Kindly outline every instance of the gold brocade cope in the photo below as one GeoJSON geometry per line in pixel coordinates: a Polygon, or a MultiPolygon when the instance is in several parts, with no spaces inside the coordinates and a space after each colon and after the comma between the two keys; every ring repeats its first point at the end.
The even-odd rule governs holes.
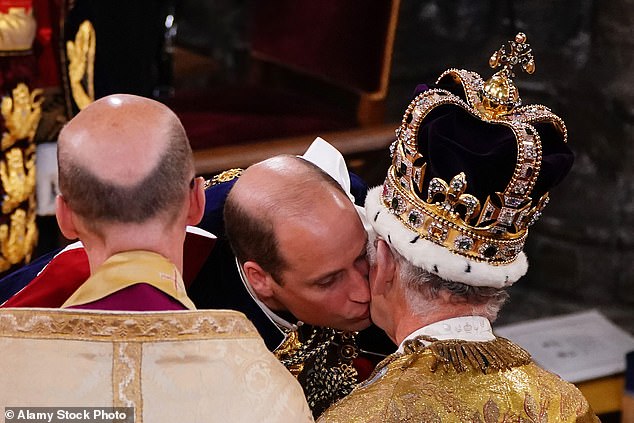
{"type": "Polygon", "coordinates": [[[513,422],[595,422],[599,421],[582,395],[573,385],[535,365],[524,350],[505,339],[499,338],[489,342],[447,341],[435,341],[425,347],[422,342],[414,342],[405,347],[405,353],[391,355],[378,365],[373,375],[355,389],[352,393],[325,412],[317,422],[382,422],[469,422],[490,423],[513,422]]]}
{"type": "Polygon", "coordinates": [[[138,283],[146,283],[163,292],[178,301],[190,310],[196,310],[195,306],[187,296],[181,274],[174,264],[159,254],[147,251],[128,251],[113,255],[104,262],[66,301],[62,306],[63,308],[90,303],[101,299],[120,290],[138,283]]]}
{"type": "Polygon", "coordinates": [[[253,325],[243,314],[232,310],[208,310],[157,312],[114,312],[108,311],[23,308],[15,309],[0,309],[0,349],[3,353],[0,370],[3,380],[12,382],[0,384],[0,403],[24,407],[133,407],[133,419],[115,420],[136,423],[215,422],[312,422],[301,387],[269,351],[253,325]]]}
{"type": "Polygon", "coordinates": [[[83,109],[95,100],[94,85],[94,67],[96,44],[96,39],[95,30],[90,21],[86,20],[79,27],[74,41],[68,41],[66,46],[68,61],[68,71],[70,86],[73,98],[78,108],[83,109]]]}
{"type": "Polygon", "coordinates": [[[38,89],[32,91],[23,83],[19,83],[12,91],[12,95],[3,97],[0,106],[0,112],[2,113],[4,130],[1,137],[0,180],[2,187],[2,217],[0,223],[0,273],[9,270],[12,266],[25,262],[29,262],[38,237],[35,219],[36,215],[35,186],[36,171],[35,166],[35,146],[33,141],[41,116],[42,90],[38,89]]]}

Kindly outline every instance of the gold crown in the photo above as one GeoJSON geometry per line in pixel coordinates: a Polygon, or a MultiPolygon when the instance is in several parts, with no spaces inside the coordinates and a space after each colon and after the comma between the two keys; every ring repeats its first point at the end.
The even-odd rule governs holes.
{"type": "Polygon", "coordinates": [[[518,91],[511,79],[513,65],[519,65],[530,74],[535,68],[532,52],[524,34],[520,34],[492,55],[490,62],[491,67],[504,66],[485,83],[477,73],[464,70],[448,69],[438,79],[437,84],[449,80],[462,86],[466,101],[444,89],[431,89],[421,93],[410,103],[396,132],[397,139],[391,146],[392,161],[381,196],[383,204],[407,227],[419,237],[433,242],[455,253],[476,261],[499,265],[512,262],[523,249],[529,226],[537,220],[548,201],[548,192],[535,201],[530,196],[540,173],[542,157],[542,146],[540,136],[533,124],[540,122],[552,123],[567,142],[567,132],[564,122],[543,105],[521,106],[518,91]],[[467,177],[461,172],[448,182],[436,177],[429,182],[426,199],[420,198],[416,192],[423,196],[423,182],[428,160],[418,152],[417,141],[419,127],[429,113],[440,105],[457,106],[483,122],[505,126],[511,129],[517,142],[517,157],[514,172],[504,191],[487,197],[483,205],[476,197],[467,193],[467,177]]]}

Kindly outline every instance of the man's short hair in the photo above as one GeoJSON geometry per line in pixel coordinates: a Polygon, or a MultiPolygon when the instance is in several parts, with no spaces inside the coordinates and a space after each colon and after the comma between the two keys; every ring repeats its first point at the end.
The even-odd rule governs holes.
{"type": "Polygon", "coordinates": [[[184,129],[178,120],[170,123],[167,135],[169,139],[163,153],[152,171],[144,178],[132,186],[124,186],[103,180],[70,157],[58,151],[59,173],[59,182],[60,190],[66,202],[72,210],[84,219],[86,224],[98,232],[101,224],[108,223],[142,223],[156,216],[163,215],[169,219],[177,214],[186,198],[194,170],[192,152],[184,129]]]}
{"type": "MultiPolygon", "coordinates": [[[[393,256],[399,264],[399,279],[405,290],[406,299],[409,305],[415,313],[425,314],[430,312],[433,307],[442,307],[442,305],[436,302],[442,291],[449,294],[448,303],[453,304],[467,304],[473,307],[473,314],[485,317],[492,322],[496,319],[498,312],[510,296],[504,288],[483,287],[473,286],[458,282],[445,280],[434,274],[414,265],[390,246],[393,256]]],[[[368,259],[371,264],[376,263],[376,248],[373,241],[368,240],[368,259]]]]}
{"type": "Polygon", "coordinates": [[[254,261],[264,270],[272,275],[277,283],[282,284],[281,273],[286,269],[286,264],[281,254],[275,231],[274,216],[294,217],[303,215],[307,209],[312,207],[310,195],[303,195],[304,191],[311,189],[311,184],[323,184],[345,194],[343,189],[338,182],[320,168],[312,163],[297,156],[285,155],[279,155],[296,161],[307,170],[279,190],[272,190],[270,197],[255,209],[248,209],[230,191],[224,207],[224,217],[226,233],[233,251],[239,262],[254,261]]]}

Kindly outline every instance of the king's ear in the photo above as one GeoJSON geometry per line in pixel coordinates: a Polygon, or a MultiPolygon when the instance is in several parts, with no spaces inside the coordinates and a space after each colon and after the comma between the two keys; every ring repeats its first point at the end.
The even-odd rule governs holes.
{"type": "Polygon", "coordinates": [[[396,262],[393,254],[388,244],[383,239],[377,239],[376,252],[376,258],[374,276],[372,283],[373,295],[381,295],[386,293],[386,292],[391,286],[395,276],[396,266],[396,262]]]}
{"type": "Polygon", "coordinates": [[[273,292],[272,284],[276,283],[270,273],[266,271],[257,263],[253,261],[247,261],[241,265],[245,276],[248,282],[260,300],[265,300],[273,297],[274,293],[273,292]]]}

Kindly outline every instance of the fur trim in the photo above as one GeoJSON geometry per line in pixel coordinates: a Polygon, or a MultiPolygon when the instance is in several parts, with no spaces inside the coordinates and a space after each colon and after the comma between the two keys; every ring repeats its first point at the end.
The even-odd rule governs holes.
{"type": "Polygon", "coordinates": [[[460,282],[468,285],[501,288],[510,286],[525,274],[528,268],[528,263],[525,253],[521,252],[514,261],[508,264],[494,266],[484,262],[476,262],[466,257],[453,253],[441,246],[422,238],[417,238],[416,234],[406,227],[382,204],[380,197],[383,187],[379,186],[373,188],[368,192],[365,205],[367,217],[375,232],[388,242],[395,250],[413,264],[448,281],[460,282]]]}

